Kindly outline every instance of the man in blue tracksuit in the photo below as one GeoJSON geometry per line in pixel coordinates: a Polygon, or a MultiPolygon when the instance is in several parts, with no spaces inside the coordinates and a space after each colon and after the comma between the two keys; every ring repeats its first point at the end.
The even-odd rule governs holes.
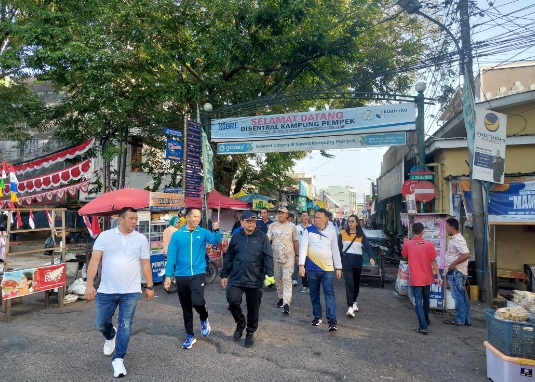
{"type": "Polygon", "coordinates": [[[201,220],[201,211],[196,208],[188,208],[186,212],[186,225],[173,233],[168,247],[164,286],[167,291],[171,287],[171,276],[175,276],[179,299],[183,313],[184,323],[187,335],[186,341],[181,345],[185,349],[189,349],[196,341],[193,330],[193,307],[198,312],[201,322],[201,333],[205,338],[210,332],[210,325],[208,319],[208,314],[205,304],[204,293],[206,266],[206,243],[213,244],[219,244],[223,238],[219,230],[219,221],[212,224],[213,232],[198,226],[201,220]]]}

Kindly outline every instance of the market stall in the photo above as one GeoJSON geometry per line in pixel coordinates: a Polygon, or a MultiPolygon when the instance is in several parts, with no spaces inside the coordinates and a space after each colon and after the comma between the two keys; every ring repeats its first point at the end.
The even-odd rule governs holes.
{"type": "Polygon", "coordinates": [[[11,224],[6,224],[5,246],[5,254],[0,286],[4,311],[8,322],[11,320],[11,300],[39,292],[45,292],[45,307],[50,307],[50,296],[56,294],[58,298],[58,305],[62,308],[64,299],[66,280],[65,245],[61,245],[66,242],[65,217],[65,209],[51,208],[52,209],[38,208],[27,209],[23,208],[11,208],[0,213],[7,213],[7,223],[16,218],[18,229],[11,229],[11,224]],[[13,251],[10,238],[12,234],[46,231],[50,232],[54,238],[57,234],[57,229],[62,243],[58,246],[54,243],[50,250],[57,251],[60,256],[58,262],[41,259],[30,255],[43,252],[43,248],[23,251],[13,251]],[[50,217],[50,228],[39,228],[21,229],[22,225],[21,214],[29,214],[31,219],[32,214],[37,211],[45,211],[50,216],[61,215],[61,225],[56,227],[54,218],[50,217]]]}
{"type": "MultiPolygon", "coordinates": [[[[136,230],[146,236],[150,244],[151,252],[151,264],[154,282],[162,282],[165,269],[165,262],[162,250],[163,248],[162,235],[171,217],[178,216],[180,210],[184,210],[184,195],[180,193],[162,193],[130,188],[126,188],[102,194],[90,202],[79,210],[79,214],[83,216],[91,215],[96,216],[106,216],[117,215],[118,211],[125,207],[131,207],[138,210],[138,224],[136,230]]],[[[112,221],[112,227],[116,225],[112,221]]]]}

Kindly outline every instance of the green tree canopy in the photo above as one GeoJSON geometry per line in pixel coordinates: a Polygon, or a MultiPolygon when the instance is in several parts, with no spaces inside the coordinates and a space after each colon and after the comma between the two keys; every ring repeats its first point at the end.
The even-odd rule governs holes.
{"type": "MultiPolygon", "coordinates": [[[[421,25],[398,12],[390,0],[259,0],[255,1],[221,0],[139,0],[135,1],[117,0],[55,0],[43,2],[22,2],[28,15],[15,31],[19,43],[8,56],[45,80],[49,80],[70,94],[64,103],[53,110],[53,121],[59,126],[58,135],[75,141],[94,136],[105,136],[124,141],[130,135],[137,135],[156,147],[163,147],[162,126],[182,128],[185,114],[195,119],[197,106],[209,102],[220,110],[271,95],[294,93],[310,94],[309,100],[272,104],[268,112],[303,111],[312,108],[360,106],[365,101],[352,98],[314,99],[314,91],[326,90],[373,92],[404,92],[412,81],[411,73],[399,73],[397,68],[410,66],[424,49],[421,25]]],[[[303,153],[274,153],[269,155],[217,156],[215,168],[216,187],[227,195],[233,178],[238,177],[241,184],[275,187],[303,153]]],[[[267,114],[265,105],[251,104],[231,111],[236,115],[267,114]]]]}

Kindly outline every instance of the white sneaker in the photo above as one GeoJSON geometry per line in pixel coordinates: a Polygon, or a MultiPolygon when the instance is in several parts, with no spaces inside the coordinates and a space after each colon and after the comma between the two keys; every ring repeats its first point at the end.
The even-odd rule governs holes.
{"type": "Polygon", "coordinates": [[[352,308],[354,312],[358,312],[359,310],[358,305],[357,307],[357,302],[354,302],[352,308]]]}
{"type": "Polygon", "coordinates": [[[346,314],[347,317],[355,317],[354,310],[353,312],[353,307],[350,306],[348,309],[347,313],[346,314]]]}
{"type": "Polygon", "coordinates": [[[127,373],[127,372],[124,366],[123,359],[121,358],[115,358],[117,359],[113,360],[112,364],[114,371],[114,377],[116,377],[116,378],[125,376],[127,373]]]}
{"type": "Polygon", "coordinates": [[[115,347],[115,343],[117,334],[117,330],[114,326],[113,330],[114,329],[115,334],[114,338],[110,340],[106,340],[104,345],[103,350],[104,354],[108,356],[113,354],[115,347]]]}

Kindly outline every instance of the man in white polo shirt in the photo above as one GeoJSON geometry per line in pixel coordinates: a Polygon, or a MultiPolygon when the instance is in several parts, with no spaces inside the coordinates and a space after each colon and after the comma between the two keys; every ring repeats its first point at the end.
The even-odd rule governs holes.
{"type": "Polygon", "coordinates": [[[87,283],[85,293],[86,301],[96,300],[97,313],[96,318],[96,326],[106,339],[103,350],[105,355],[113,355],[112,365],[114,370],[114,377],[120,377],[127,374],[123,361],[131,334],[131,330],[135,308],[141,292],[141,267],[147,284],[145,295],[146,300],[151,300],[154,295],[154,290],[150,260],[150,248],[147,238],[135,230],[138,219],[136,210],[130,207],[124,207],[119,212],[119,227],[102,232],[94,243],[92,255],[87,272],[87,283]],[[101,280],[98,291],[92,286],[101,258],[102,262],[101,280]],[[118,330],[113,326],[112,318],[118,306],[119,307],[118,322],[118,330]]]}

